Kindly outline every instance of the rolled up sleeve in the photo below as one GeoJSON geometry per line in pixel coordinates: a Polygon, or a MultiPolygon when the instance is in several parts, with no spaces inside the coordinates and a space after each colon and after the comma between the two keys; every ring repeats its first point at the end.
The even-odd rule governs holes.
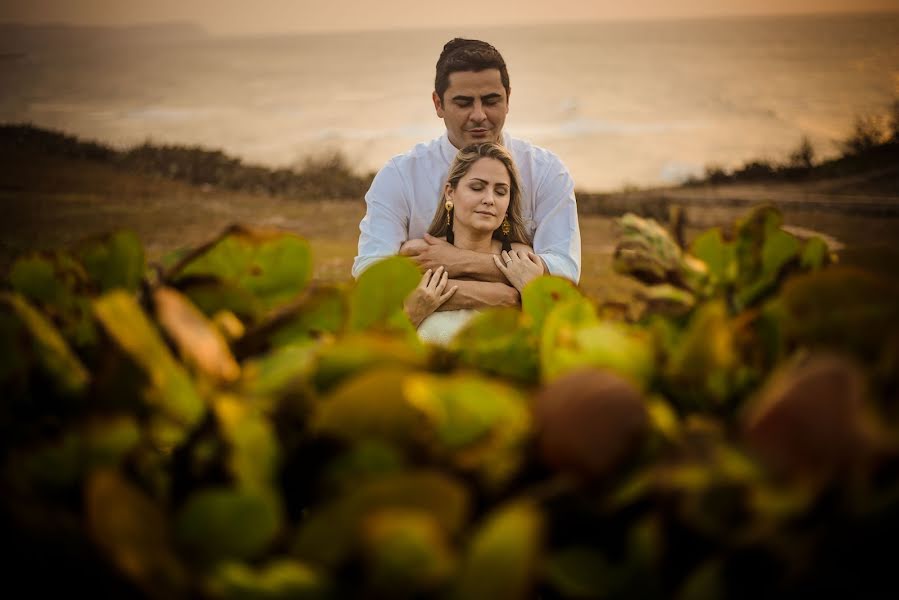
{"type": "Polygon", "coordinates": [[[534,250],[542,259],[551,274],[564,277],[575,283],[579,282],[581,267],[581,242],[573,180],[562,163],[558,161],[554,168],[549,171],[537,190],[537,198],[535,220],[538,224],[534,236],[534,250]]]}
{"type": "Polygon", "coordinates": [[[402,178],[391,160],[378,172],[365,196],[366,213],[360,224],[360,235],[358,245],[358,253],[354,261],[352,272],[353,278],[358,278],[361,273],[375,262],[398,253],[401,245],[408,237],[408,227],[410,210],[404,195],[402,178]]]}

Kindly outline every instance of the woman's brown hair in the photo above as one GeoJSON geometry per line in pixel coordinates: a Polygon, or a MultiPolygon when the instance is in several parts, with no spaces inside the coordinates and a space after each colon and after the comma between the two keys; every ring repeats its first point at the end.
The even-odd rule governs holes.
{"type": "MultiPolygon", "coordinates": [[[[447,233],[447,222],[446,195],[447,185],[455,190],[459,182],[477,161],[483,158],[490,158],[500,161],[506,168],[510,177],[510,199],[506,214],[510,226],[509,241],[530,244],[521,213],[521,186],[518,171],[510,154],[503,146],[493,142],[486,142],[467,146],[458,152],[450,167],[446,182],[443,186],[436,214],[428,230],[429,234],[438,237],[445,237],[447,233]]],[[[501,229],[497,228],[492,238],[502,239],[501,229]]]]}

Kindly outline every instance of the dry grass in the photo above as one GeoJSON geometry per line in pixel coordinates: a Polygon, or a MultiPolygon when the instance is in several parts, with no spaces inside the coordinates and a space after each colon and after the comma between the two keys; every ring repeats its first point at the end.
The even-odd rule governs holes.
{"type": "MultiPolygon", "coordinates": [[[[5,216],[0,222],[2,241],[0,248],[0,267],[5,269],[16,256],[32,250],[62,247],[91,234],[126,228],[135,231],[145,246],[149,260],[157,260],[172,250],[203,244],[234,222],[295,232],[309,240],[313,251],[314,277],[323,281],[344,281],[349,279],[358,237],[358,224],[364,214],[363,201],[299,201],[200,188],[167,180],[125,173],[110,167],[80,160],[6,156],[0,158],[0,208],[5,216]]],[[[599,299],[625,299],[632,286],[630,282],[610,270],[614,237],[611,218],[588,215],[581,217],[583,252],[583,274],[581,286],[586,293],[599,299]]]]}

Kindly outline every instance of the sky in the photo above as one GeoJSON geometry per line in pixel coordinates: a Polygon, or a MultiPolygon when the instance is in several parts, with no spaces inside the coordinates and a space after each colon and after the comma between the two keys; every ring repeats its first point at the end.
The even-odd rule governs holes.
{"type": "Polygon", "coordinates": [[[113,26],[167,22],[190,22],[198,24],[212,34],[241,35],[276,33],[455,26],[490,26],[611,20],[654,19],[849,12],[899,11],[899,0],[633,0],[626,2],[619,0],[451,0],[440,2],[416,0],[152,0],[4,0],[0,4],[0,23],[14,22],[32,24],[61,23],[77,25],[113,26]]]}

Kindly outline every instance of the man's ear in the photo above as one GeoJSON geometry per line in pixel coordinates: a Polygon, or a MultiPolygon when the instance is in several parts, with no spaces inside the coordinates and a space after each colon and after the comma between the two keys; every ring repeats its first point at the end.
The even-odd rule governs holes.
{"type": "Polygon", "coordinates": [[[444,111],[440,97],[435,90],[432,94],[432,99],[435,107],[436,113],[439,118],[444,118],[444,111]]]}

